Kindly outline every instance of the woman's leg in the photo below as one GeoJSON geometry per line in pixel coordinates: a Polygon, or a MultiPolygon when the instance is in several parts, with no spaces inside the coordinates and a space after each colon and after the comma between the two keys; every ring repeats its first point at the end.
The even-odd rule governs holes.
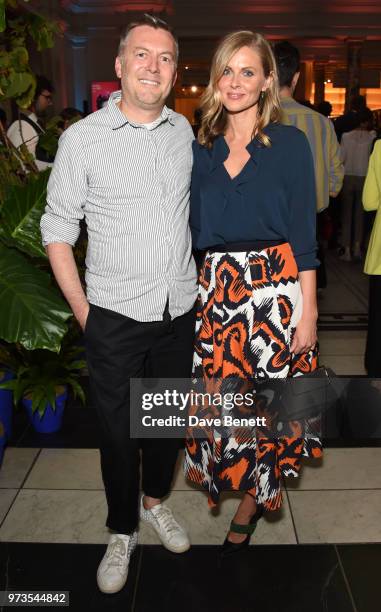
{"type": "Polygon", "coordinates": [[[344,260],[351,261],[351,254],[350,250],[351,244],[352,218],[353,196],[353,177],[347,174],[344,178],[343,186],[341,194],[342,201],[341,218],[341,235],[340,242],[345,252],[340,256],[344,260]]]}
{"type": "MultiPolygon", "coordinates": [[[[238,507],[233,519],[233,522],[242,525],[248,525],[251,519],[255,513],[257,509],[257,505],[255,499],[251,494],[245,493],[238,507]]],[[[248,535],[233,532],[229,530],[228,539],[229,541],[238,544],[243,542],[248,535]]]]}

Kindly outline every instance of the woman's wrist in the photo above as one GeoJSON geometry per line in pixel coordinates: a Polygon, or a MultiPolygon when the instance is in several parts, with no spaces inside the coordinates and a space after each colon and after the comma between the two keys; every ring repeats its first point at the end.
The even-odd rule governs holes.
{"type": "Polygon", "coordinates": [[[304,320],[310,321],[314,321],[316,322],[318,318],[318,312],[317,307],[315,308],[307,308],[309,309],[304,308],[302,316],[303,321],[304,320]]]}

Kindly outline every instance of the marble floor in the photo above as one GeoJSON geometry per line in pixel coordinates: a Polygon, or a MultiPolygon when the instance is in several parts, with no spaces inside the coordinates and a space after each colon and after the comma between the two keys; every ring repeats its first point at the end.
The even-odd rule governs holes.
{"type": "MultiPolygon", "coordinates": [[[[370,433],[356,422],[360,411],[365,420],[381,408],[381,398],[371,408],[358,401],[355,395],[345,417],[352,426],[326,436],[324,458],[318,461],[305,461],[300,479],[285,479],[282,485],[283,508],[260,522],[248,550],[233,561],[220,561],[219,550],[237,502],[235,494],[224,495],[218,513],[208,510],[205,494],[184,480],[179,457],[172,491],[167,502],[188,529],[193,547],[185,555],[173,555],[161,547],[155,534],[143,525],[140,530],[138,550],[133,554],[127,586],[116,596],[104,596],[97,589],[95,581],[96,568],[108,539],[108,532],[104,526],[106,506],[99,464],[95,428],[88,408],[72,404],[67,411],[62,432],[46,436],[34,433],[21,412],[15,414],[14,429],[0,472],[0,589],[70,590],[70,610],[122,610],[126,612],[177,611],[272,612],[376,612],[379,608],[378,575],[381,562],[381,434],[375,426],[370,433]]],[[[367,281],[359,265],[347,265],[329,253],[328,260],[329,287],[319,296],[320,308],[319,334],[321,362],[339,374],[362,381],[365,374],[363,359],[366,335],[367,281]]]]}

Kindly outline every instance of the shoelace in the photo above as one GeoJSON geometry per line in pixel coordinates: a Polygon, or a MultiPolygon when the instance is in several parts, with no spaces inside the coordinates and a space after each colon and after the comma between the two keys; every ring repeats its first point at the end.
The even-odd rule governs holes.
{"type": "Polygon", "coordinates": [[[125,542],[120,538],[118,538],[110,545],[109,550],[107,553],[107,569],[114,566],[120,568],[125,564],[126,560],[126,554],[127,554],[125,542]]]}
{"type": "Polygon", "coordinates": [[[179,527],[172,514],[170,509],[166,506],[162,506],[154,515],[158,521],[161,527],[169,534],[178,530],[179,527]]]}

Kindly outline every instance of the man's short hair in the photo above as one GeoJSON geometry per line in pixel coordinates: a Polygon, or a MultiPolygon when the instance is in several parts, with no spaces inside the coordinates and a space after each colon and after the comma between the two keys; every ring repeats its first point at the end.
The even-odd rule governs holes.
{"type": "Polygon", "coordinates": [[[291,87],[293,76],[300,71],[300,55],[297,48],[287,41],[282,41],[274,44],[274,53],[277,65],[279,84],[281,88],[285,86],[291,87]]]}
{"type": "Polygon", "coordinates": [[[144,13],[141,18],[124,26],[121,32],[119,45],[118,52],[118,56],[121,57],[123,53],[129,33],[137,27],[142,26],[147,26],[151,27],[155,29],[162,29],[170,33],[174,39],[175,45],[175,49],[176,53],[175,62],[177,63],[179,54],[178,39],[170,25],[165,21],[153,15],[146,13],[144,13]]]}
{"type": "Polygon", "coordinates": [[[40,75],[36,75],[36,83],[35,100],[40,96],[43,91],[47,91],[51,93],[55,92],[54,91],[54,88],[50,80],[45,77],[40,75]]]}

